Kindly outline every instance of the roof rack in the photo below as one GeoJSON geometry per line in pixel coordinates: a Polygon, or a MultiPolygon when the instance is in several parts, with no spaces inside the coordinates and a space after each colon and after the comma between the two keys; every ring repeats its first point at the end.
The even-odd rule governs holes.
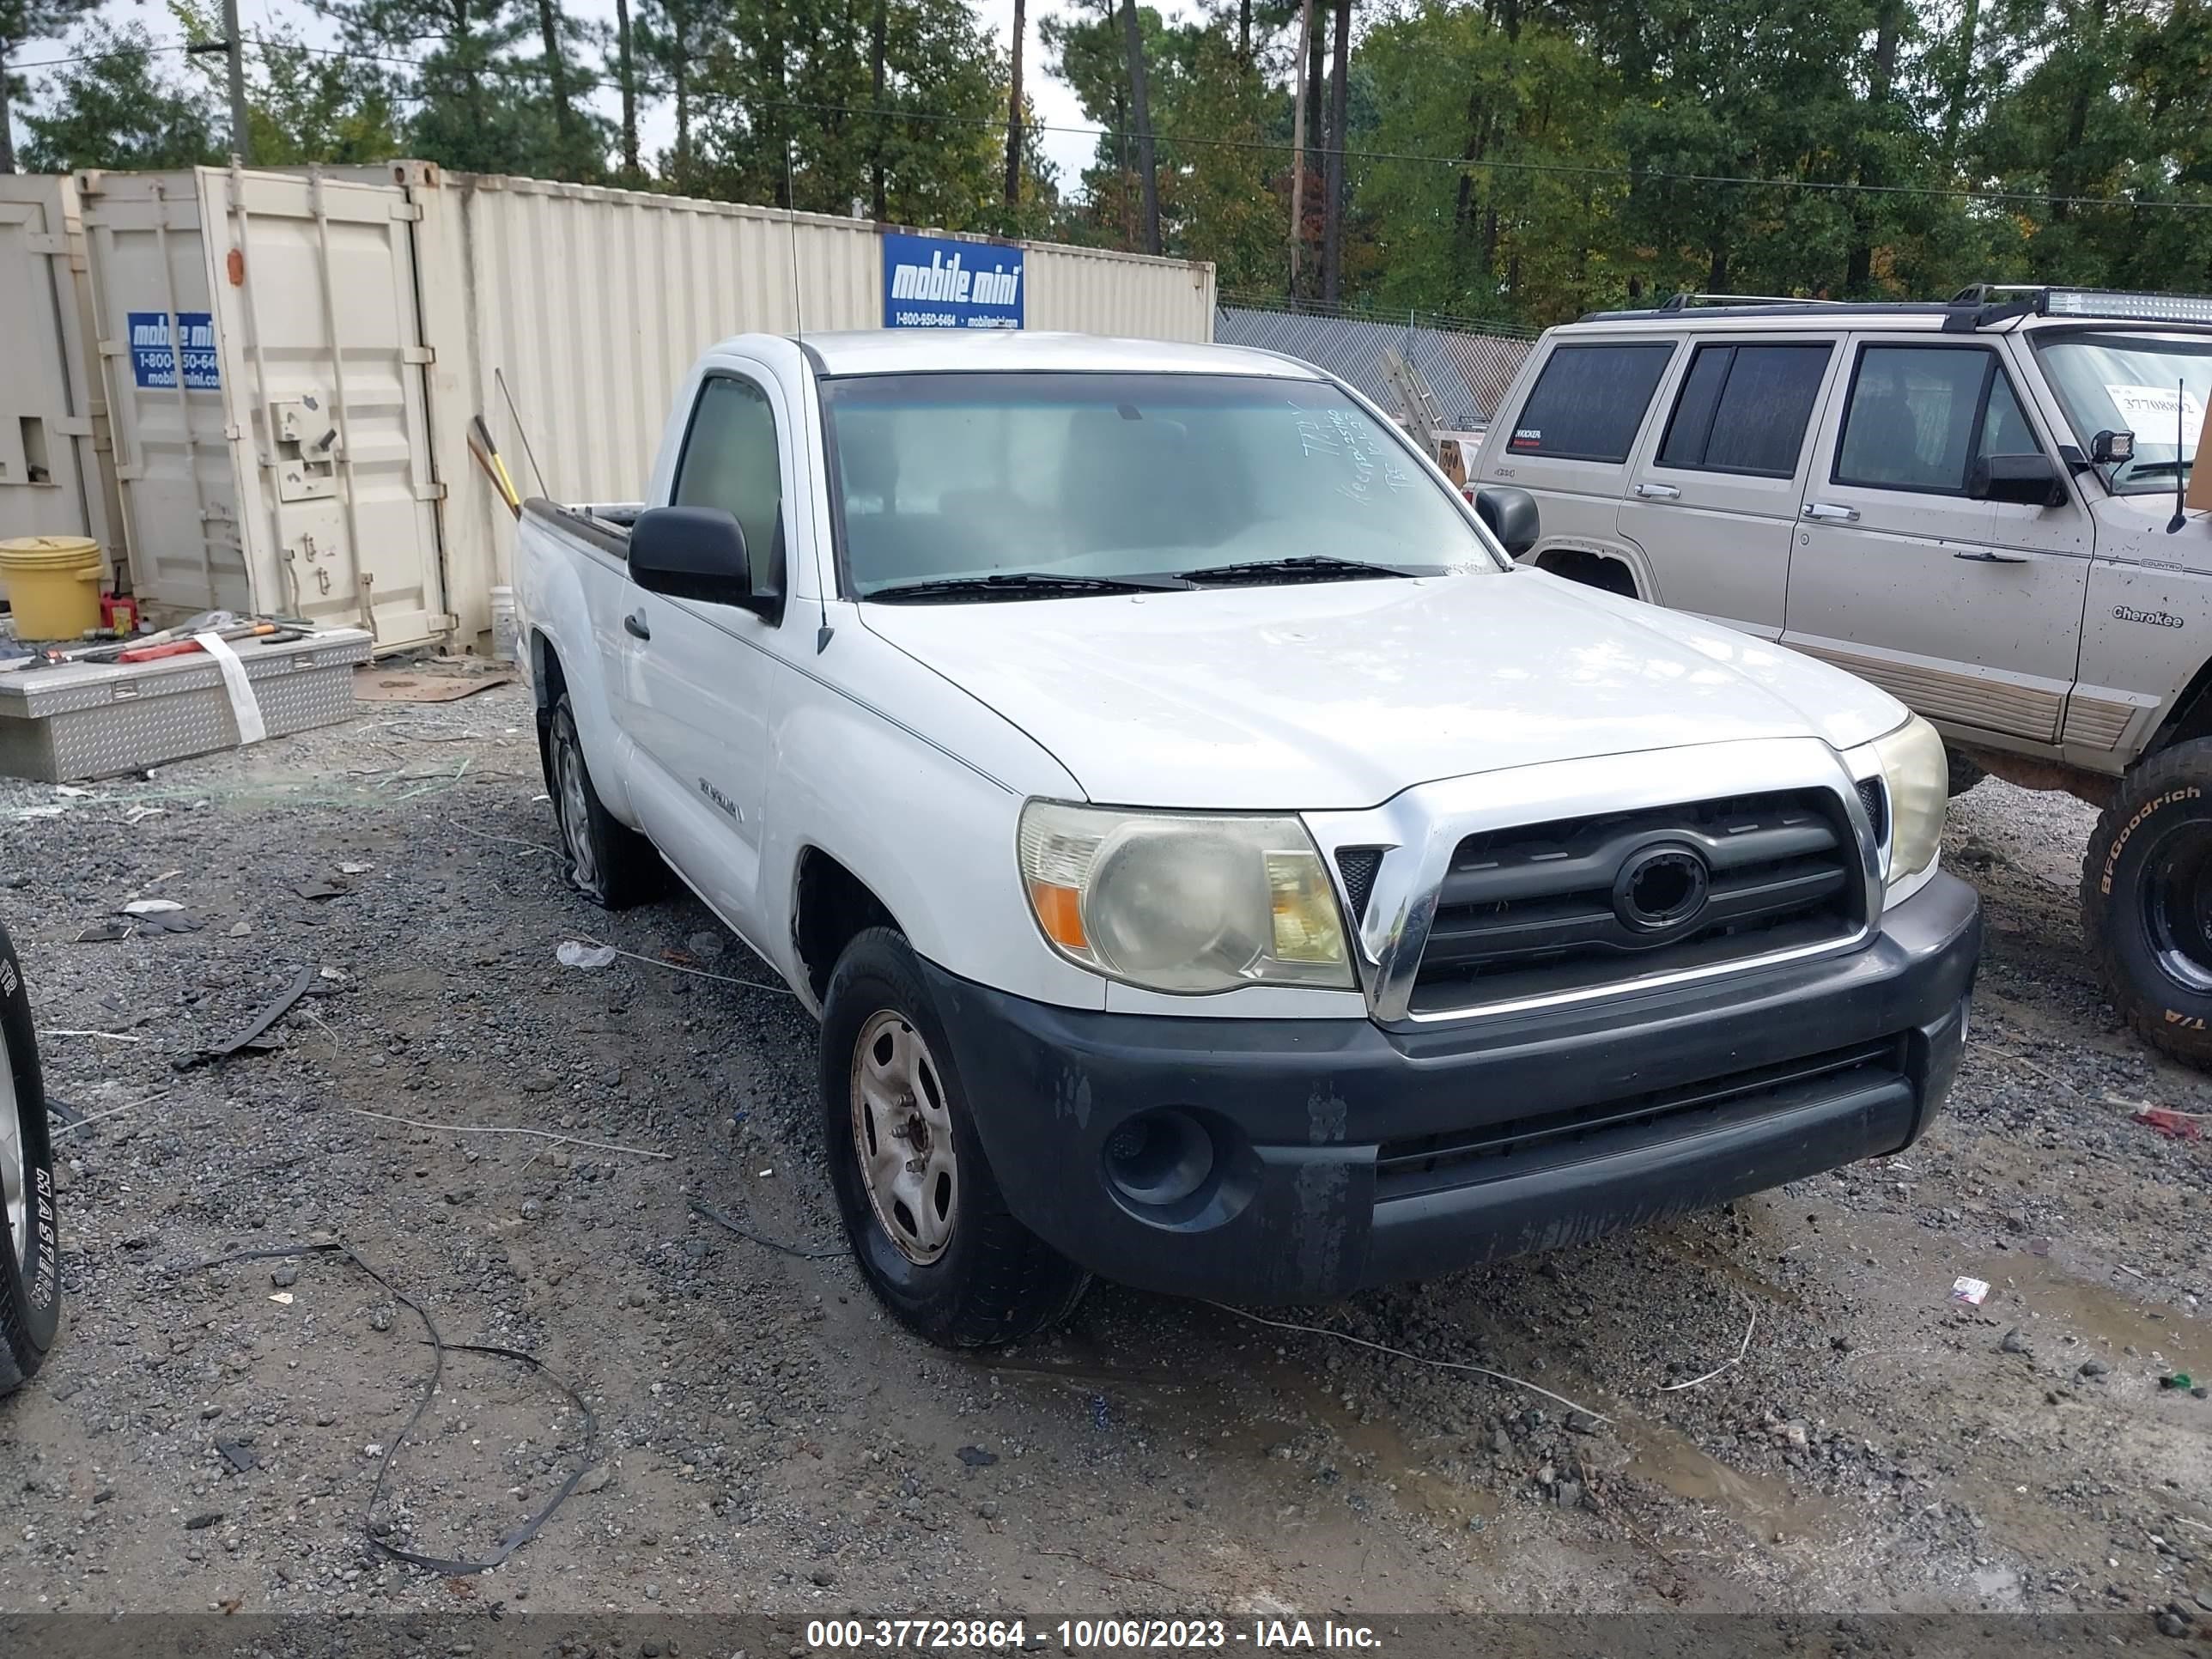
{"type": "Polygon", "coordinates": [[[1676,293],[1656,307],[1663,312],[1686,310],[1697,306],[1726,307],[1734,306],[1826,306],[1839,303],[1832,301],[1784,296],[1741,295],[1683,291],[1676,293]]]}

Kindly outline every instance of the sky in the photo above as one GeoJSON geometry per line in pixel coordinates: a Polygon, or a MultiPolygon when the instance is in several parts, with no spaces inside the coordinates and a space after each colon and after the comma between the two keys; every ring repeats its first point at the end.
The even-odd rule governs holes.
{"type": "MultiPolygon", "coordinates": [[[[1044,72],[1037,29],[1042,18],[1067,9],[1057,0],[1034,0],[1028,5],[1024,85],[1039,119],[1050,127],[1086,126],[1083,112],[1069,86],[1044,72]]],[[[321,45],[335,35],[335,25],[298,0],[240,0],[241,19],[249,33],[258,24],[273,21],[293,27],[308,44],[321,45]]],[[[98,15],[112,23],[137,20],[159,40],[180,38],[181,32],[160,0],[105,0],[98,15]]],[[[1083,132],[1052,131],[1043,135],[1042,149],[1057,167],[1064,189],[1072,188],[1094,150],[1095,140],[1083,132]]],[[[641,145],[651,155],[673,142],[673,112],[665,103],[649,106],[641,114],[641,145]]],[[[1012,16],[1012,0],[973,0],[980,15],[1004,47],[1009,40],[1012,16]]],[[[566,0],[575,15],[613,24],[614,0],[566,0]]],[[[610,118],[619,116],[618,99],[611,90],[600,90],[594,100],[610,118]]],[[[47,57],[61,55],[56,43],[46,42],[25,56],[47,57]]],[[[1168,16],[1180,15],[1185,7],[1152,0],[1168,16]]]]}

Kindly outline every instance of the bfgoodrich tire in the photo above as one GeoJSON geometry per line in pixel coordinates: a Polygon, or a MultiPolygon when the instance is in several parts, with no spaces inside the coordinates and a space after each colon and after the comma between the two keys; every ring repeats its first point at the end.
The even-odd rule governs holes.
{"type": "Polygon", "coordinates": [[[2086,941],[2108,994],[2124,1018],[2153,1046],[2194,1065],[2212,1069],[2212,738],[2178,744],[2137,766],[2099,820],[2085,855],[2081,894],[2086,941]]]}
{"type": "Polygon", "coordinates": [[[902,1322],[934,1344],[959,1349],[1018,1341],[1064,1317],[1081,1297],[1089,1277],[1024,1227],[1008,1211],[974,1127],[953,1052],[909,946],[901,933],[881,927],[863,932],[846,948],[833,973],[825,1000],[820,1050],[822,1122],[830,1173],[848,1243],[874,1292],[902,1322]]]}
{"type": "Polygon", "coordinates": [[[659,896],[665,886],[665,869],[649,840],[615,819],[597,793],[580,742],[569,696],[564,690],[541,721],[542,760],[570,884],[605,909],[625,908],[659,896]]]}
{"type": "Polygon", "coordinates": [[[19,1388],[38,1370],[56,1337],[60,1316],[61,1286],[49,1124],[27,995],[18,959],[4,931],[0,929],[0,1395],[19,1388]]]}

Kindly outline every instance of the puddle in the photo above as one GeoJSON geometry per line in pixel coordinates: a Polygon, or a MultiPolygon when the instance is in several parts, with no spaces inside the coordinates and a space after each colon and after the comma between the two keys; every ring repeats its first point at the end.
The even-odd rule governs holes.
{"type": "Polygon", "coordinates": [[[2008,1251],[1981,1257],[1966,1270],[1994,1288],[1982,1311],[2002,1322],[2025,1316],[2024,1332],[2033,1335],[2037,1324],[2046,1320],[2117,1352],[2132,1345],[2146,1359],[2155,1351],[2172,1370],[2203,1372],[2208,1347],[2203,1324],[2173,1307],[2156,1305],[2147,1299],[2148,1285],[2131,1294],[2125,1286],[2103,1285],[2069,1273],[2054,1259],[2008,1251]]]}

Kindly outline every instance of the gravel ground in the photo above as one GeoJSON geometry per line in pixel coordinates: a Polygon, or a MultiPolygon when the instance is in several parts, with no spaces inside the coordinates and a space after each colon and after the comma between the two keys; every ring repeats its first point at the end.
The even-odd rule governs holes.
{"type": "Polygon", "coordinates": [[[811,1131],[812,1024],[764,972],[688,897],[608,918],[557,881],[526,696],[511,686],[439,707],[383,706],[351,724],[80,793],[0,781],[0,903],[33,987],[52,1089],[88,1121],[63,1136],[68,1323],[48,1366],[0,1412],[0,1611],[449,1611],[1083,1612],[1749,1609],[2113,1611],[2201,1640],[2212,1617],[2212,1404],[2158,1379],[2209,1372],[2207,1142],[2168,1139],[2130,1121],[2136,1102],[2210,1111],[2209,1080],[2154,1059],[2116,1025],[2077,947],[2073,896],[2087,809],[1988,781],[1955,805],[1948,859],[1984,892],[1990,930],[1971,1054],[1948,1115],[1911,1152],[1665,1226],[1294,1316],[1417,1355],[1507,1371],[1549,1394],[1106,1286],[1058,1334],[1013,1352],[958,1358],[923,1349],[881,1315],[846,1261],[764,1249],[693,1213],[695,1198],[800,1251],[836,1243],[811,1131]],[[180,1073],[172,1062],[234,1030],[306,966],[319,972],[271,1050],[180,1073]],[[539,1535],[493,1572],[453,1577],[395,1563],[363,1534],[434,1557],[479,1557],[588,1467],[539,1535]],[[76,943],[134,896],[181,902],[198,931],[76,943]],[[454,1352],[414,1434],[404,1434],[434,1357],[404,1295],[447,1341],[527,1350],[561,1381],[508,1358],[454,1352]],[[593,972],[557,964],[557,942],[587,934],[638,954],[593,972]],[[204,1267],[212,1257],[340,1237],[388,1283],[329,1251],[204,1267]],[[1995,1286],[1978,1310],[1949,1300],[1960,1273],[1995,1286]],[[528,1127],[608,1145],[456,1131],[528,1127]]]}

